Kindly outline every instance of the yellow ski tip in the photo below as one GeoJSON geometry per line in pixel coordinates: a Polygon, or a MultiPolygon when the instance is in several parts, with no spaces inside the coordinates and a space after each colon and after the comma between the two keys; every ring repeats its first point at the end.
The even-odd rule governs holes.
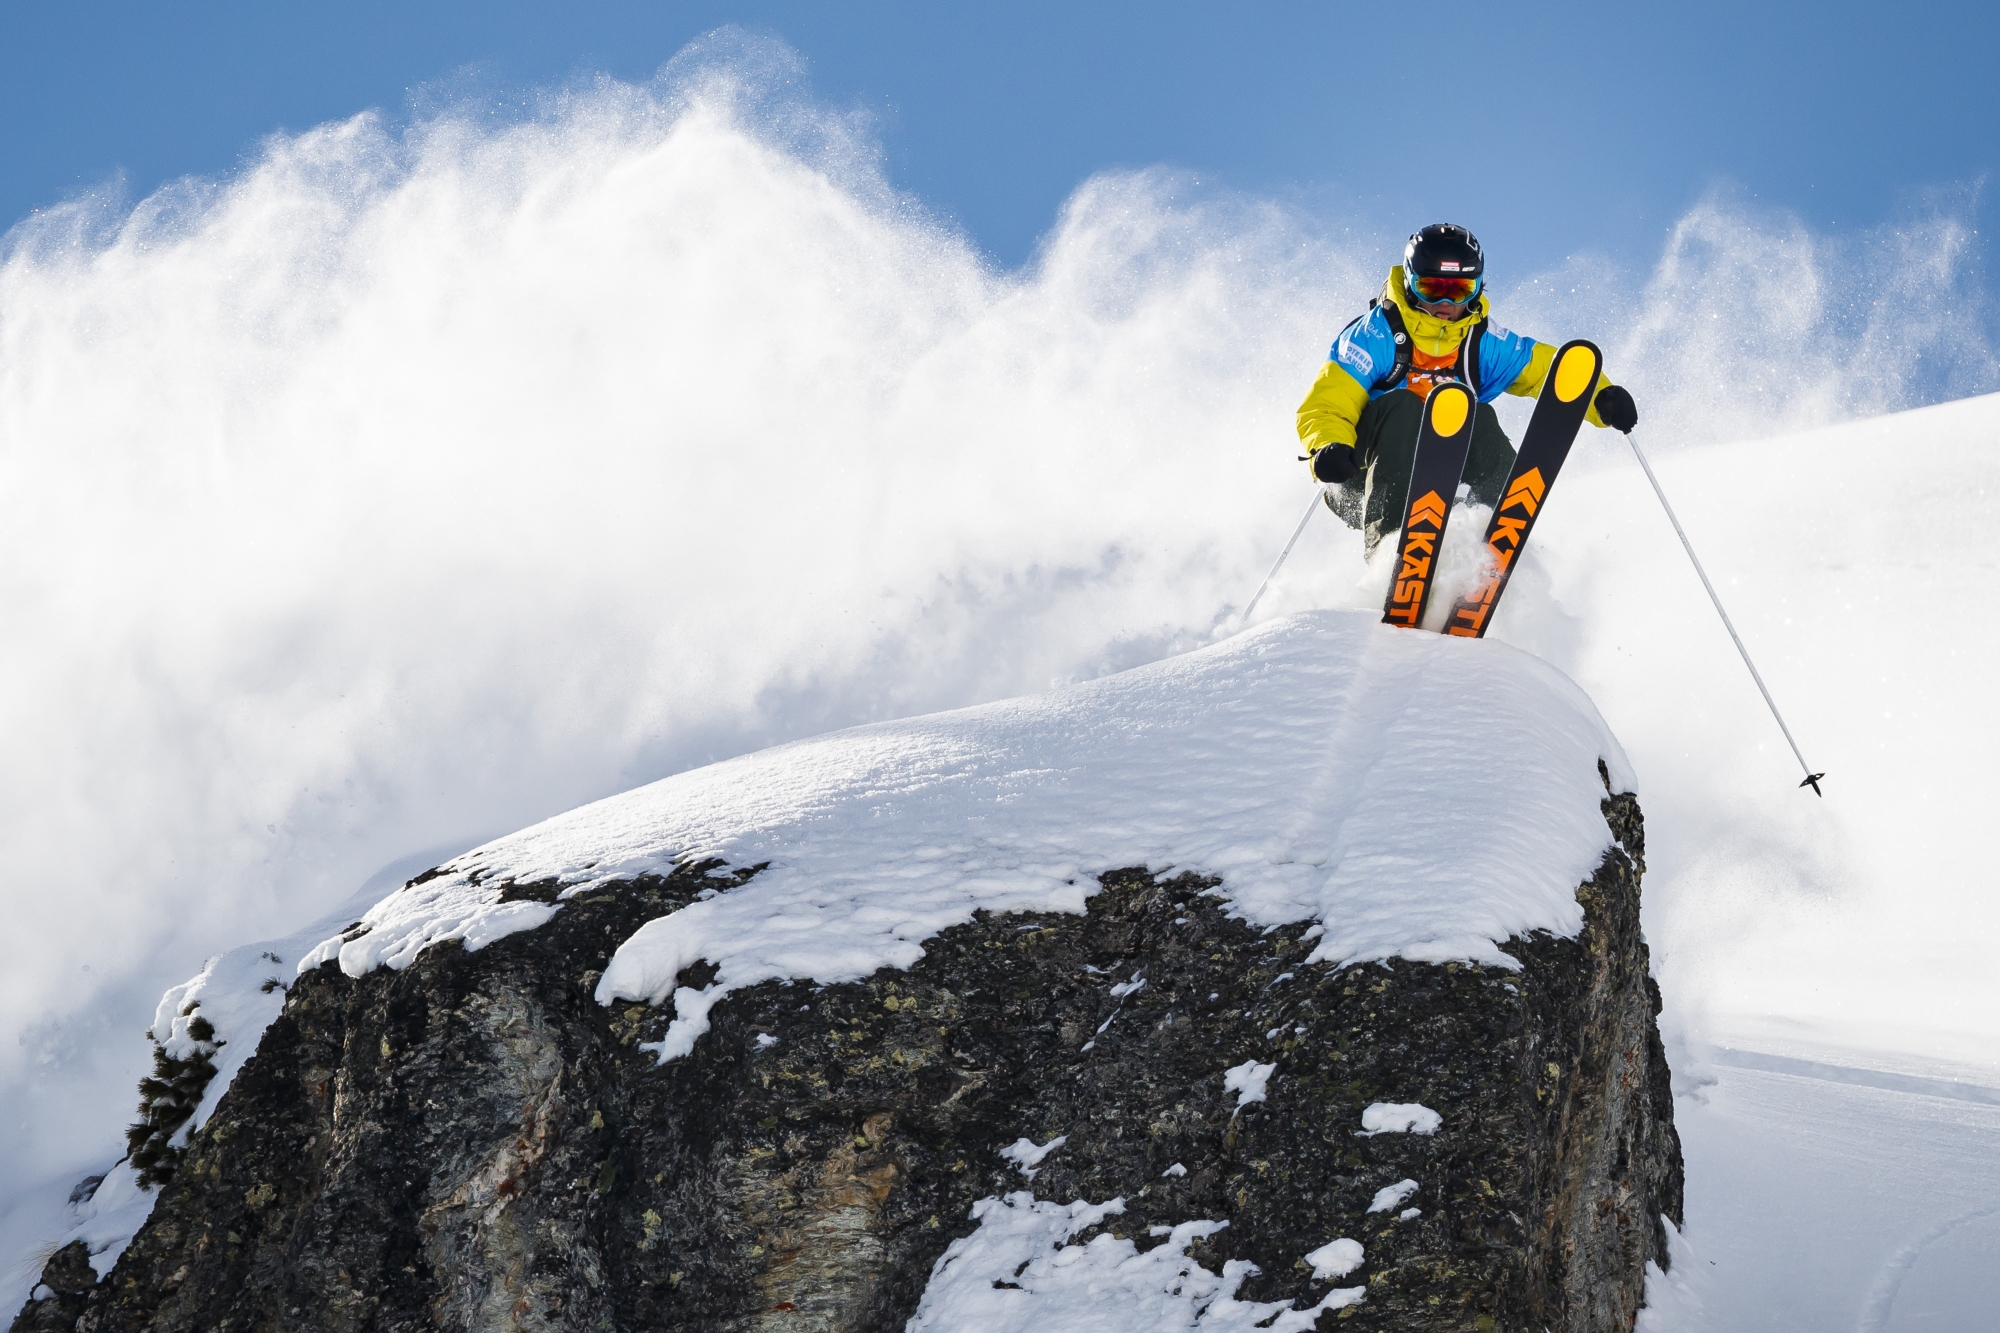
{"type": "Polygon", "coordinates": [[[1564,403],[1573,402],[1595,383],[1599,370],[1599,359],[1595,349],[1586,345],[1573,345],[1565,349],[1556,367],[1554,389],[1557,398],[1564,403]]]}
{"type": "Polygon", "coordinates": [[[1430,395],[1431,420],[1434,431],[1441,437],[1456,436],[1471,412],[1471,396],[1463,387],[1447,384],[1438,386],[1430,395]]]}

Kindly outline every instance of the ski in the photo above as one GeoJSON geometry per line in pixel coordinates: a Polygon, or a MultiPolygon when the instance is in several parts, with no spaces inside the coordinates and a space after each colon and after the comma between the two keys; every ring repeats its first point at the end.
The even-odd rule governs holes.
{"type": "Polygon", "coordinates": [[[1383,623],[1418,628],[1435,578],[1436,559],[1468,455],[1475,416],[1473,395],[1465,385],[1448,381],[1432,389],[1425,402],[1405,508],[1398,538],[1397,567],[1385,605],[1383,623]]]}
{"type": "Polygon", "coordinates": [[[1459,637],[1483,637],[1514,567],[1589,409],[1601,367],[1601,352],[1592,342],[1577,340],[1562,345],[1551,364],[1514,463],[1484,537],[1492,560],[1486,577],[1456,602],[1443,632],[1459,637]]]}

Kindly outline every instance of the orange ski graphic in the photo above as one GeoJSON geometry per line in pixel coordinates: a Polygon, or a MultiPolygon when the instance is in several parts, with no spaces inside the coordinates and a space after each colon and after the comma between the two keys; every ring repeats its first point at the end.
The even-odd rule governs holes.
{"type": "Polygon", "coordinates": [[[1444,523],[1447,511],[1444,501],[1432,490],[1413,503],[1410,508],[1411,519],[1428,522],[1431,526],[1441,528],[1444,523]]]}
{"type": "Polygon", "coordinates": [[[1546,491],[1539,469],[1532,468],[1509,487],[1500,507],[1503,510],[1519,505],[1525,508],[1528,515],[1533,515],[1546,491]]]}

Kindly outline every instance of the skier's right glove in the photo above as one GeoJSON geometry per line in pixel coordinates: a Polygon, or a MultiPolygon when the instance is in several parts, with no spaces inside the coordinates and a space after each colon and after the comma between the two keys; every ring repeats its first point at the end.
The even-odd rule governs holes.
{"type": "Polygon", "coordinates": [[[1331,444],[1320,447],[1312,456],[1311,465],[1314,477],[1324,484],[1339,484],[1352,481],[1359,476],[1360,471],[1353,446],[1341,444],[1331,444]]]}
{"type": "Polygon", "coordinates": [[[1629,391],[1619,385],[1608,385],[1597,393],[1594,406],[1599,418],[1606,426],[1627,434],[1637,425],[1636,405],[1629,391]]]}

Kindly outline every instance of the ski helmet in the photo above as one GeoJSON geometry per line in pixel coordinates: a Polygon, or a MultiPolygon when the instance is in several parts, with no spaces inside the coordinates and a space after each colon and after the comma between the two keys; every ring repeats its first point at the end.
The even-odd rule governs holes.
{"type": "Polygon", "coordinates": [[[1483,252],[1476,237],[1462,226],[1440,223],[1427,226],[1408,238],[1404,260],[1405,281],[1409,297],[1425,303],[1457,303],[1475,300],[1483,284],[1483,252]]]}

